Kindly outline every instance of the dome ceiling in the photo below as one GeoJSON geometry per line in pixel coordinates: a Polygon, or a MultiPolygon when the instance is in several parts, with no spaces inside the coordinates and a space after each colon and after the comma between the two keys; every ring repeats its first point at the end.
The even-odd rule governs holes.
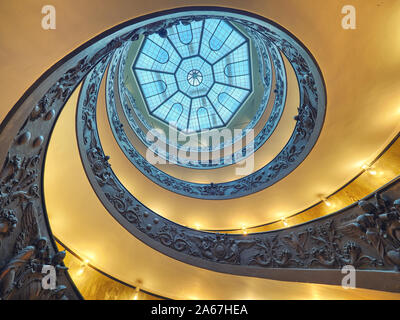
{"type": "MultiPolygon", "coordinates": [[[[131,128],[144,145],[150,147],[153,136],[167,145],[169,150],[157,150],[158,154],[171,163],[193,168],[214,168],[226,166],[232,163],[231,152],[227,152],[227,148],[232,147],[236,150],[240,149],[241,139],[245,138],[249,130],[254,129],[261,123],[260,119],[268,119],[264,124],[263,135],[258,144],[257,148],[267,140],[274,130],[283,111],[284,105],[284,95],[280,95],[272,109],[267,107],[270,101],[271,89],[275,83],[281,84],[280,92],[285,92],[286,77],[281,58],[277,50],[273,47],[268,48],[258,47],[259,43],[246,38],[246,43],[241,44],[248,46],[249,52],[248,60],[249,66],[248,74],[229,77],[223,76],[230,84],[229,86],[235,86],[232,82],[248,79],[253,91],[234,113],[226,113],[222,107],[219,101],[227,103],[231,102],[237,106],[239,101],[230,99],[226,92],[221,92],[216,96],[220,111],[226,115],[230,114],[230,118],[226,124],[218,130],[214,128],[203,128],[202,132],[212,137],[213,141],[208,140],[187,130],[175,132],[176,123],[170,126],[168,121],[160,121],[150,113],[141,93],[142,89],[134,73],[135,65],[141,53],[140,49],[148,38],[140,37],[138,41],[126,46],[121,53],[121,59],[118,70],[119,78],[118,87],[124,116],[120,119],[126,118],[131,128]],[[181,150],[199,151],[199,155],[223,149],[224,156],[212,154],[208,155],[211,161],[196,161],[191,159],[182,162],[177,152],[181,150]],[[271,60],[268,51],[272,52],[274,61],[280,61],[279,66],[275,71],[277,80],[275,80],[272,73],[271,60]],[[232,136],[216,142],[221,129],[228,129],[223,132],[232,136]],[[163,134],[159,134],[157,130],[162,130],[163,134]]],[[[191,76],[192,67],[184,76],[183,82],[190,87],[197,88],[190,85],[187,78],[191,76]]],[[[216,82],[212,87],[223,90],[229,87],[216,82]]],[[[229,54],[217,63],[221,66],[226,58],[233,57],[229,54]]],[[[202,99],[207,103],[211,100],[205,95],[202,99]]],[[[192,99],[184,92],[187,101],[191,103],[192,99]]],[[[224,69],[228,70],[232,65],[228,62],[224,69]]],[[[245,29],[241,27],[241,34],[246,34],[245,29]]],[[[174,113],[165,116],[166,120],[170,118],[174,113]]],[[[208,95],[216,94],[209,90],[208,95]]],[[[180,88],[176,83],[171,85],[180,88]]],[[[180,109],[179,105],[175,104],[176,108],[180,109]]],[[[124,130],[129,135],[130,130],[124,130]]],[[[109,94],[113,94],[112,87],[109,94]]],[[[160,37],[157,33],[152,35],[160,37]]],[[[180,90],[178,94],[184,94],[180,90]]]]}
{"type": "Polygon", "coordinates": [[[152,115],[184,132],[192,132],[221,127],[226,125],[244,102],[252,90],[250,72],[251,70],[248,39],[229,23],[216,19],[208,19],[201,21],[194,21],[185,25],[180,23],[165,30],[166,35],[153,34],[147,37],[142,45],[133,69],[137,78],[149,112],[152,115]]]}

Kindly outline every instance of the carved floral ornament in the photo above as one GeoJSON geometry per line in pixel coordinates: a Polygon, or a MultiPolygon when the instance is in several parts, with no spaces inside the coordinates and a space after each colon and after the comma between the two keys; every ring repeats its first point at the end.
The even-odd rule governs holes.
{"type": "MultiPolygon", "coordinates": [[[[295,130],[287,148],[263,170],[241,180],[237,186],[209,185],[197,190],[201,196],[225,195],[230,194],[244,195],[260,189],[289,173],[294,163],[303,159],[317,139],[324,115],[325,95],[320,74],[309,53],[282,29],[262,18],[236,11],[216,8],[204,9],[204,14],[185,8],[133,20],[108,31],[74,51],[51,69],[33,85],[13,109],[6,121],[1,126],[2,136],[9,137],[3,163],[0,176],[0,299],[26,298],[35,299],[80,299],[61,261],[65,254],[57,252],[48,226],[42,190],[44,157],[51,133],[58,115],[78,84],[84,80],[77,110],[77,132],[83,164],[94,190],[110,213],[134,235],[152,247],[172,257],[204,267],[204,261],[209,269],[222,270],[220,266],[242,266],[256,269],[275,268],[333,269],[351,263],[361,269],[376,270],[398,270],[400,264],[399,253],[399,201],[378,196],[376,202],[367,206],[360,202],[361,210],[350,211],[347,216],[339,214],[301,226],[276,232],[262,233],[246,236],[207,233],[185,228],[163,218],[145,207],[121,185],[108,163],[109,158],[102,151],[96,127],[96,104],[99,85],[113,53],[127,42],[137,40],[140,34],[163,33],[166,28],[183,20],[202,19],[210,15],[217,16],[244,24],[275,44],[294,66],[300,83],[301,99],[295,130]],[[39,271],[45,263],[56,267],[58,274],[57,289],[44,292],[38,284],[43,276],[39,271]],[[147,19],[153,22],[146,24],[140,23],[147,19]],[[42,96],[38,95],[39,83],[42,96]],[[58,79],[52,83],[48,79],[58,79]]],[[[183,185],[176,185],[169,181],[164,181],[172,187],[181,188],[186,192],[194,192],[183,185]]]]}

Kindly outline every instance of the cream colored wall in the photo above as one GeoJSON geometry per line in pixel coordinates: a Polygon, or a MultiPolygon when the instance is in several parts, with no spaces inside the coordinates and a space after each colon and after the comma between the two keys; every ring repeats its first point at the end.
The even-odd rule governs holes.
{"type": "MultiPolygon", "coordinates": [[[[218,1],[217,4],[240,8],[263,15],[279,23],[297,36],[310,50],[320,65],[327,85],[328,109],[324,127],[317,144],[307,159],[288,177],[268,189],[268,195],[253,195],[254,204],[269,201],[270,211],[247,214],[248,221],[224,220],[209,222],[204,220],[204,227],[217,228],[237,227],[240,223],[256,224],[266,222],[309,206],[318,200],[318,194],[329,194],[345,183],[357,173],[364,162],[375,157],[399,130],[400,106],[399,76],[400,62],[400,1],[352,0],[357,10],[357,30],[343,30],[340,25],[342,16],[340,10],[348,1],[334,0],[324,1],[304,0],[242,1],[218,1]]],[[[50,146],[46,171],[45,188],[48,211],[52,228],[56,235],[76,252],[88,255],[96,266],[126,282],[141,277],[147,290],[170,297],[229,298],[348,297],[352,294],[359,297],[380,297],[377,293],[363,290],[350,292],[314,285],[287,283],[226,275],[191,267],[164,256],[139,242],[126,231],[106,212],[90,189],[78,157],[71,157],[71,150],[76,152],[73,122],[73,106],[63,112],[53,138],[57,143],[50,146]],[[58,156],[68,160],[61,163],[53,162],[58,156]],[[170,274],[180,274],[179,278],[170,274]]],[[[52,1],[57,10],[57,30],[45,31],[40,28],[41,8],[47,1],[17,1],[0,2],[0,56],[1,92],[0,119],[4,118],[6,114],[23,93],[43,72],[66,54],[95,35],[121,22],[149,12],[189,4],[185,1],[159,0],[144,2],[124,0],[110,2],[100,1],[52,1]]],[[[190,5],[213,5],[216,1],[191,1],[190,5]]]]}

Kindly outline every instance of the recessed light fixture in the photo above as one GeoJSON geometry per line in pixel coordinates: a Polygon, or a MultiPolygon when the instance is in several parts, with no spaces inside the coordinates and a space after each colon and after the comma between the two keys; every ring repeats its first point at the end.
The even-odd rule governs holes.
{"type": "Polygon", "coordinates": [[[288,224],[285,217],[282,217],[281,220],[285,227],[286,227],[290,224],[288,224]]]}

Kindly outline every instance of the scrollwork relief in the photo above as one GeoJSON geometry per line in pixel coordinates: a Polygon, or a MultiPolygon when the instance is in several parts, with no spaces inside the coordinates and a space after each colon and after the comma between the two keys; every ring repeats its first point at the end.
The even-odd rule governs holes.
{"type": "Polygon", "coordinates": [[[359,201],[358,204],[363,213],[356,218],[343,226],[343,232],[354,237],[358,237],[363,242],[374,248],[379,257],[379,264],[392,265],[398,272],[400,268],[400,198],[391,203],[380,194],[376,192],[375,197],[375,203],[363,201],[359,201]]]}
{"type": "MultiPolygon", "coordinates": [[[[106,41],[95,50],[82,48],[82,55],[72,57],[64,70],[41,98],[36,99],[11,141],[5,162],[0,173],[0,251],[0,299],[28,298],[33,299],[64,299],[77,296],[71,288],[71,283],[62,278],[65,271],[62,261],[65,254],[56,252],[56,248],[48,240],[51,236],[45,221],[45,210],[41,190],[44,155],[55,120],[73,91],[85,77],[78,109],[77,126],[80,152],[88,175],[94,189],[112,215],[126,221],[125,227],[133,233],[157,244],[157,250],[171,254],[178,253],[200,263],[201,259],[216,265],[245,266],[249,268],[270,268],[337,269],[346,264],[353,264],[356,268],[367,270],[398,271],[400,264],[400,199],[393,201],[377,195],[374,203],[369,200],[359,203],[359,208],[352,208],[347,211],[285,230],[247,235],[217,234],[198,231],[174,224],[148,209],[126,190],[112,171],[108,157],[104,154],[97,134],[95,117],[98,88],[112,53],[128,41],[137,40],[140,34],[150,34],[156,32],[165,37],[166,28],[181,21],[187,22],[205,17],[201,16],[169,19],[135,29],[106,41]],[[39,271],[44,264],[54,265],[62,281],[55,290],[45,291],[38,285],[44,275],[39,271]]],[[[320,95],[318,88],[324,85],[315,65],[311,67],[303,55],[304,49],[286,39],[283,31],[279,34],[271,29],[243,19],[236,20],[254,30],[277,47],[287,58],[295,69],[300,85],[301,99],[294,132],[285,150],[267,167],[251,176],[236,181],[235,185],[213,184],[202,186],[197,189],[188,184],[181,184],[161,175],[158,180],[171,188],[203,197],[242,195],[260,190],[289,172],[296,159],[303,157],[314,142],[310,139],[322,123],[326,97],[320,95]]],[[[152,168],[143,163],[145,170],[150,173],[152,168]]],[[[284,89],[277,85],[278,94],[284,89]]]]}
{"type": "MultiPolygon", "coordinates": [[[[346,264],[351,264],[360,269],[369,268],[387,270],[392,270],[393,262],[396,258],[395,251],[398,247],[387,250],[386,261],[375,251],[373,241],[366,242],[345,233],[343,223],[334,218],[310,223],[306,226],[275,232],[244,236],[238,235],[204,233],[177,225],[161,217],[144,206],[121,185],[101,151],[100,142],[95,124],[96,107],[79,109],[80,101],[77,111],[84,115],[77,127],[83,134],[82,139],[88,143],[80,145],[81,154],[86,154],[91,174],[98,179],[99,173],[97,167],[101,168],[102,176],[108,177],[97,183],[96,192],[104,193],[109,203],[104,203],[112,214],[121,216],[137,230],[163,246],[183,254],[221,264],[246,265],[256,268],[305,268],[309,269],[320,268],[337,269],[346,264]],[[90,155],[93,148],[102,160],[102,164],[98,166],[94,165],[99,158],[90,155]],[[84,133],[90,131],[90,135],[84,133]]],[[[238,192],[257,189],[261,184],[277,175],[281,170],[285,170],[303,151],[305,147],[304,141],[310,138],[312,128],[316,126],[317,116],[316,104],[318,99],[315,83],[308,78],[313,76],[308,66],[291,44],[278,42],[288,59],[295,63],[302,85],[302,93],[298,116],[296,116],[297,125],[288,148],[282,151],[275,162],[267,167],[267,171],[262,171],[242,179],[230,192],[238,192]],[[305,82],[312,85],[308,88],[305,82]]],[[[224,195],[227,191],[224,185],[218,184],[205,185],[197,190],[192,185],[184,185],[161,175],[159,180],[170,188],[196,193],[200,195],[224,195]]],[[[98,87],[100,83],[100,77],[90,76],[82,88],[93,88],[93,82],[98,87]]],[[[398,231],[391,221],[387,236],[396,239],[398,231]]],[[[121,124],[113,113],[108,116],[117,127],[121,124]]],[[[142,165],[146,173],[152,173],[152,168],[143,161],[142,165]]],[[[137,151],[130,149],[131,156],[139,158],[137,151]]],[[[97,95],[98,89],[91,89],[90,94],[97,95]]],[[[391,213],[385,218],[390,220],[395,215],[391,213]]],[[[110,68],[110,73],[115,72],[115,68],[110,68]]],[[[96,101],[89,96],[88,101],[96,101]]],[[[113,86],[112,81],[107,86],[113,86]]]]}
{"type": "MultiPolygon", "coordinates": [[[[43,208],[44,204],[40,190],[44,150],[41,146],[47,142],[57,115],[84,76],[105,56],[127,41],[135,37],[136,31],[134,30],[109,41],[97,51],[89,50],[83,58],[75,59],[73,66],[60,73],[60,78],[51,85],[44,96],[35,103],[17,133],[16,137],[8,152],[0,173],[0,248],[1,252],[0,261],[0,299],[65,299],[70,296],[75,299],[80,297],[64,274],[65,267],[62,262],[65,253],[57,251],[42,234],[48,234],[43,208]],[[58,279],[60,283],[55,290],[42,290],[41,285],[41,268],[42,264],[49,264],[54,266],[59,274],[58,279]]],[[[101,179],[107,179],[100,173],[101,179]]]]}
{"type": "Polygon", "coordinates": [[[31,245],[25,247],[18,251],[7,263],[2,269],[0,275],[0,300],[20,299],[27,300],[66,300],[69,298],[64,294],[67,287],[64,285],[59,285],[54,289],[43,289],[42,282],[44,275],[42,271],[44,265],[50,265],[54,267],[56,271],[56,276],[68,269],[62,263],[65,256],[65,250],[52,255],[50,254],[50,250],[48,246],[48,240],[44,237],[40,237],[31,245]]]}

